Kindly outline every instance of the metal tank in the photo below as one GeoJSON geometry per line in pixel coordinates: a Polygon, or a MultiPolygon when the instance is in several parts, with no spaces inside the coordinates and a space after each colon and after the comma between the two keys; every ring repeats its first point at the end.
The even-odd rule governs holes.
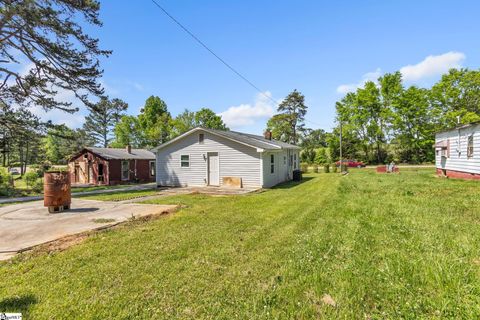
{"type": "Polygon", "coordinates": [[[55,171],[51,172],[44,172],[44,206],[47,207],[50,213],[55,213],[70,209],[71,199],[71,190],[70,173],[67,171],[55,171]]]}

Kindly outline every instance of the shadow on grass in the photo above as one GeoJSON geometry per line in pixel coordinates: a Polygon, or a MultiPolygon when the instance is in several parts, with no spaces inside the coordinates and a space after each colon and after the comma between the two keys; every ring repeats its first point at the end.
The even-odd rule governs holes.
{"type": "Polygon", "coordinates": [[[25,295],[17,296],[6,298],[0,301],[0,312],[21,312],[23,313],[28,311],[33,304],[37,303],[37,300],[35,296],[31,294],[27,294],[25,295]]]}
{"type": "Polygon", "coordinates": [[[271,188],[274,189],[288,189],[293,188],[311,180],[315,178],[311,177],[302,177],[304,178],[300,181],[287,181],[289,182],[282,183],[271,188]]]}

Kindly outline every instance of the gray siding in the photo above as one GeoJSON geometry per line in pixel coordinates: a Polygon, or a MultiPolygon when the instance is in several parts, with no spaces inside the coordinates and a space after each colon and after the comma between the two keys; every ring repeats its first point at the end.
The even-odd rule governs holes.
{"type": "Polygon", "coordinates": [[[268,188],[280,183],[287,181],[292,179],[294,169],[298,168],[299,159],[298,158],[298,150],[293,150],[288,149],[277,152],[263,152],[263,177],[264,187],[268,188]],[[271,173],[271,155],[275,156],[274,157],[274,164],[275,166],[274,173],[271,173]],[[290,156],[294,157],[291,164],[290,160],[290,156]]]}
{"type": "Polygon", "coordinates": [[[456,171],[480,174],[480,125],[478,124],[466,128],[453,130],[436,134],[436,143],[443,141],[449,141],[450,147],[449,157],[441,157],[440,153],[436,150],[436,167],[438,168],[456,171]],[[468,136],[473,135],[473,144],[474,146],[473,157],[467,158],[467,146],[468,136]]]}
{"type": "Polygon", "coordinates": [[[261,162],[260,153],[254,148],[202,131],[198,131],[190,134],[158,151],[156,161],[157,170],[156,177],[158,185],[173,186],[205,186],[207,183],[207,162],[206,157],[208,152],[218,152],[219,158],[220,184],[222,184],[222,177],[241,177],[245,187],[261,187],[261,162]],[[180,166],[180,155],[190,155],[190,168],[184,168],[180,166]],[[204,144],[199,144],[198,139],[199,132],[204,134],[204,144]]]}

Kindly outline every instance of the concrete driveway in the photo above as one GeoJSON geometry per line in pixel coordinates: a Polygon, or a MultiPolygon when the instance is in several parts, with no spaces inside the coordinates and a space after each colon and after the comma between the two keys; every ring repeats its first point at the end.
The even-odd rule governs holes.
{"type": "Polygon", "coordinates": [[[38,201],[0,207],[0,260],[7,259],[16,253],[37,245],[55,240],[65,236],[107,227],[126,221],[133,217],[139,217],[173,211],[177,207],[173,205],[159,205],[137,204],[98,201],[90,200],[72,199],[72,209],[61,213],[49,214],[47,209],[43,205],[43,201],[38,201]],[[109,219],[110,221],[102,221],[97,219],[109,219]]]}

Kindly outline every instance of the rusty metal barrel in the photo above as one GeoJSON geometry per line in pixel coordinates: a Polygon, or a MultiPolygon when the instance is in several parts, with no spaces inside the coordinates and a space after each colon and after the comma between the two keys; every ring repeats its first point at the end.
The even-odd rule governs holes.
{"type": "Polygon", "coordinates": [[[55,213],[70,209],[71,199],[71,190],[70,173],[67,171],[53,171],[49,172],[44,172],[44,206],[47,207],[50,213],[55,213]]]}

